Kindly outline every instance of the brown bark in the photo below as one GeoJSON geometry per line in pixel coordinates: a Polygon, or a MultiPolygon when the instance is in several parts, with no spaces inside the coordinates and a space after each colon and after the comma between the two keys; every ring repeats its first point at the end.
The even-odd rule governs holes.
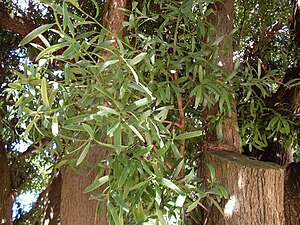
{"type": "MultiPolygon", "coordinates": [[[[122,31],[122,23],[125,19],[125,15],[123,10],[120,9],[130,9],[131,5],[131,0],[106,0],[103,16],[103,26],[109,30],[111,35],[112,40],[116,40],[119,34],[122,35],[120,36],[124,35],[124,31],[123,33],[120,34],[121,29],[122,31]]],[[[113,43],[113,47],[117,47],[117,42],[113,43]]]]}
{"type": "MultiPolygon", "coordinates": [[[[215,12],[209,17],[209,21],[217,28],[215,33],[216,37],[225,36],[224,40],[221,42],[219,52],[220,63],[222,64],[224,69],[230,73],[233,69],[233,55],[232,42],[233,38],[231,33],[233,29],[233,0],[225,0],[210,4],[209,8],[212,8],[215,12]]],[[[233,112],[229,115],[229,119],[224,119],[222,126],[223,139],[220,141],[217,137],[216,131],[207,132],[204,142],[206,150],[213,149],[227,150],[229,151],[240,152],[241,147],[239,134],[236,128],[237,126],[237,114],[233,112]]],[[[218,112],[218,104],[209,109],[205,110],[204,117],[208,117],[210,115],[216,115],[218,112]]],[[[235,103],[232,104],[235,105],[235,103]]]]}
{"type": "Polygon", "coordinates": [[[287,166],[285,172],[285,195],[284,197],[285,209],[286,225],[291,225],[300,224],[300,162],[296,163],[292,163],[287,166]]]}
{"type": "Polygon", "coordinates": [[[215,208],[208,207],[207,215],[209,214],[207,225],[221,225],[225,224],[234,225],[286,225],[286,220],[284,213],[284,170],[278,165],[273,163],[269,163],[251,160],[240,154],[222,151],[208,151],[203,154],[200,167],[200,176],[205,181],[209,176],[209,172],[205,163],[209,163],[215,168],[217,180],[229,190],[230,198],[221,203],[224,209],[225,217],[215,208]]]}
{"type": "MultiPolygon", "coordinates": [[[[106,208],[104,207],[100,214],[96,214],[96,209],[98,204],[98,200],[89,200],[90,194],[91,193],[85,194],[82,193],[85,188],[93,182],[96,176],[97,172],[95,170],[90,173],[88,168],[82,168],[80,171],[81,175],[80,176],[73,171],[67,168],[65,168],[61,171],[62,175],[61,204],[61,225],[103,225],[107,224],[106,215],[106,208]]],[[[94,164],[99,159],[105,156],[105,151],[96,147],[91,147],[87,160],[94,164]]],[[[94,193],[100,193],[103,191],[103,187],[95,191],[94,193]]]]}
{"type": "MultiPolygon", "coordinates": [[[[16,15],[12,12],[8,12],[6,8],[3,4],[0,4],[0,27],[5,28],[3,29],[8,29],[24,37],[37,27],[37,25],[36,24],[32,22],[32,20],[26,17],[21,17],[16,15]]],[[[38,38],[37,37],[34,41],[34,42],[42,46],[44,46],[43,42],[38,38]]]]}
{"type": "Polygon", "coordinates": [[[5,145],[6,144],[1,141],[0,142],[0,169],[1,173],[0,178],[0,224],[7,225],[12,225],[12,208],[14,200],[14,198],[13,191],[11,186],[10,169],[8,163],[7,155],[6,152],[5,145]]]}

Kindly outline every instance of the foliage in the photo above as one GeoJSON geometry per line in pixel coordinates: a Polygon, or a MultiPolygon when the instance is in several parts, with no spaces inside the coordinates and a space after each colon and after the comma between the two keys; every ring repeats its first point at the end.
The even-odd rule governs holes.
{"type": "MultiPolygon", "coordinates": [[[[80,9],[76,2],[64,2],[60,5],[51,3],[55,18],[62,18],[62,23],[57,19],[54,24],[45,24],[29,34],[20,44],[26,44],[47,30],[60,36],[58,43],[52,44],[43,38],[44,46],[36,57],[36,62],[24,66],[24,73],[18,73],[20,79],[10,86],[21,93],[16,105],[18,109],[18,117],[22,117],[18,125],[28,124],[22,138],[36,142],[45,138],[50,140],[46,148],[53,154],[64,156],[57,167],[67,164],[74,168],[83,164],[92,146],[109,153],[107,157],[97,160],[98,176],[94,183],[86,188],[84,192],[89,192],[105,184],[106,188],[102,194],[93,196],[101,201],[106,201],[111,220],[116,224],[135,222],[142,223],[150,219],[154,219],[165,225],[170,218],[184,218],[185,209],[189,211],[201,204],[203,197],[209,198],[212,204],[218,205],[214,198],[220,199],[227,196],[226,190],[216,182],[212,169],[211,190],[205,190],[199,187],[193,160],[184,157],[181,147],[185,140],[201,136],[205,133],[199,119],[202,110],[215,104],[220,101],[219,108],[220,114],[215,119],[218,123],[232,111],[232,94],[230,90],[230,83],[224,83],[220,79],[230,79],[231,75],[218,65],[218,45],[222,39],[214,39],[212,29],[205,19],[212,12],[207,9],[207,3],[191,1],[177,2],[160,2],[162,12],[150,11],[146,4],[133,3],[133,11],[129,16],[129,22],[124,24],[124,29],[128,29],[128,35],[123,39],[117,38],[117,48],[112,46],[113,40],[108,39],[109,34],[95,18],[80,9]],[[84,26],[92,24],[100,29],[88,32],[82,32],[84,26]],[[178,122],[182,111],[189,122],[186,126],[178,122]],[[75,7],[82,13],[82,17],[68,12],[69,7],[75,7]],[[193,108],[195,113],[184,112],[186,107],[193,108]],[[208,34],[212,36],[209,43],[205,42],[208,34]],[[152,31],[142,29],[148,25],[152,27],[152,31]],[[60,69],[51,70],[56,62],[60,69]],[[60,50],[64,50],[62,54],[55,54],[60,50]]],[[[220,131],[222,126],[217,126],[220,131]]]]}
{"type": "MultiPolygon", "coordinates": [[[[196,160],[202,147],[201,141],[207,130],[217,129],[220,140],[222,136],[222,122],[235,108],[233,96],[235,97],[242,141],[249,148],[263,149],[269,140],[284,140],[287,146],[292,144],[299,153],[299,118],[292,116],[290,111],[283,112],[269,107],[266,102],[279,88],[287,67],[295,65],[298,58],[288,30],[287,14],[290,8],[288,1],[235,1],[235,15],[234,50],[237,59],[234,72],[229,73],[219,66],[219,44],[227,37],[214,37],[215,29],[206,20],[212,12],[207,7],[211,1],[134,1],[132,11],[126,11],[129,21],[123,24],[127,34],[125,38],[117,37],[117,48],[113,47],[109,31],[103,28],[101,24],[103,1],[76,1],[44,1],[39,6],[45,14],[35,8],[31,11],[36,23],[43,26],[30,33],[22,42],[32,62],[25,62],[19,71],[6,76],[6,82],[10,82],[19,77],[16,82],[2,88],[7,90],[1,96],[2,115],[2,139],[19,141],[19,134],[26,141],[37,143],[45,138],[49,140],[42,157],[53,160],[57,157],[61,160],[57,167],[68,165],[73,169],[85,165],[98,170],[97,179],[84,191],[88,192],[103,185],[107,185],[104,193],[92,197],[107,202],[111,220],[118,224],[137,223],[156,218],[163,224],[171,218],[185,218],[185,212],[200,207],[205,197],[217,206],[215,200],[227,196],[226,191],[216,181],[211,167],[211,189],[205,190],[197,179],[196,160]],[[87,156],[94,146],[110,154],[93,165],[88,163],[87,156]],[[210,123],[204,123],[203,110],[218,103],[218,113],[210,118],[210,123]],[[44,46],[29,45],[30,41],[42,33],[44,46]],[[276,26],[277,21],[280,29],[270,35],[270,31],[276,26]],[[183,111],[185,124],[180,123],[183,111]],[[182,151],[182,143],[187,147],[182,151]]],[[[7,62],[7,68],[17,67],[20,54],[14,49],[18,46],[5,44],[1,62],[7,62]]],[[[7,30],[0,43],[8,43],[12,36],[19,43],[20,37],[7,30]]],[[[36,172],[27,162],[21,164],[22,171],[32,171],[30,180],[36,172]]],[[[25,185],[24,190],[33,188],[25,185]]],[[[37,181],[36,186],[44,185],[37,181]]]]}

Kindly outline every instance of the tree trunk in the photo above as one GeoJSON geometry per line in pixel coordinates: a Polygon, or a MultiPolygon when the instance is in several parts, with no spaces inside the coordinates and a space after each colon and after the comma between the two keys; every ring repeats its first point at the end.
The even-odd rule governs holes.
{"type": "Polygon", "coordinates": [[[210,176],[206,163],[210,163],[215,168],[217,180],[229,190],[230,198],[226,200],[222,201],[225,217],[220,213],[216,207],[208,208],[207,214],[208,218],[207,225],[221,225],[225,224],[234,225],[283,225],[288,224],[284,212],[284,207],[285,203],[284,198],[284,180],[285,172],[278,164],[257,161],[248,159],[245,155],[222,151],[207,151],[202,156],[200,168],[200,174],[205,182],[210,176]]]}
{"type": "Polygon", "coordinates": [[[10,168],[9,168],[5,145],[6,144],[1,141],[0,142],[0,169],[1,173],[0,178],[0,224],[7,225],[12,225],[12,208],[14,200],[13,189],[12,191],[11,183],[11,179],[10,168]]]}
{"type": "Polygon", "coordinates": [[[286,170],[285,179],[285,194],[284,198],[285,208],[285,217],[287,218],[286,223],[286,225],[291,225],[300,224],[300,162],[296,163],[292,163],[287,166],[285,172],[286,170]]]}
{"type": "MultiPolygon", "coordinates": [[[[98,204],[98,200],[89,200],[90,194],[83,194],[84,187],[85,188],[94,181],[97,174],[95,170],[90,173],[87,168],[81,170],[81,176],[66,168],[61,171],[62,177],[61,207],[61,225],[93,225],[103,225],[107,224],[106,207],[105,202],[100,214],[96,214],[96,209],[98,204]]],[[[109,35],[114,40],[116,40],[119,33],[122,29],[122,23],[125,19],[124,12],[119,8],[128,8],[131,4],[131,0],[106,0],[103,16],[103,24],[109,31],[109,35]]],[[[93,164],[98,160],[106,155],[106,151],[103,149],[95,146],[90,149],[87,159],[89,161],[93,164]]],[[[103,187],[96,190],[95,194],[101,193],[105,187],[103,187]]],[[[107,52],[102,53],[108,58],[111,53],[107,52]]],[[[111,45],[116,48],[118,47],[117,42],[116,42],[111,45]]],[[[124,32],[120,34],[124,36],[124,32]]]]}
{"type": "MultiPolygon", "coordinates": [[[[233,68],[233,55],[232,42],[233,38],[231,33],[233,29],[233,0],[224,0],[216,3],[211,3],[209,7],[215,11],[209,18],[209,20],[217,29],[215,33],[216,37],[224,36],[225,38],[221,43],[219,53],[220,63],[227,72],[232,72],[233,68]]],[[[237,128],[237,116],[235,112],[233,112],[229,115],[229,119],[224,119],[222,126],[223,140],[218,140],[217,136],[216,131],[208,132],[207,133],[204,140],[205,148],[206,150],[213,149],[217,149],[238,152],[240,152],[241,146],[240,141],[240,137],[237,128]]],[[[205,110],[205,117],[208,117],[210,115],[216,115],[218,112],[218,104],[209,109],[205,110]]]]}
{"type": "MultiPolygon", "coordinates": [[[[89,168],[82,168],[80,171],[81,175],[79,175],[73,171],[69,168],[65,168],[61,170],[62,178],[61,201],[60,209],[61,207],[61,225],[103,225],[107,224],[106,215],[106,207],[104,207],[100,214],[96,214],[98,202],[97,200],[90,200],[90,193],[86,194],[82,193],[85,188],[93,182],[97,174],[97,170],[93,170],[90,174],[89,168]]],[[[87,157],[88,161],[93,164],[100,158],[105,156],[105,151],[96,147],[91,147],[90,151],[87,157]]],[[[94,193],[94,194],[103,192],[103,188],[98,188],[94,193]]]]}

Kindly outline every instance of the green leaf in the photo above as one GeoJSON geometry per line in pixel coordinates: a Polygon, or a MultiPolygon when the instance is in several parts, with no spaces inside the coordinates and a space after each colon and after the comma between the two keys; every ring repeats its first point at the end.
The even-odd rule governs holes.
{"type": "Polygon", "coordinates": [[[126,180],[129,174],[129,168],[127,167],[126,166],[123,170],[121,175],[118,181],[118,187],[122,187],[126,180]]]}
{"type": "Polygon", "coordinates": [[[109,177],[110,176],[106,175],[104,176],[99,179],[98,179],[91,184],[87,187],[84,189],[83,193],[87,193],[92,191],[98,188],[104,184],[109,181],[109,177]]]}
{"type": "Polygon", "coordinates": [[[86,157],[89,151],[90,147],[90,142],[88,142],[88,143],[83,150],[78,159],[76,163],[76,166],[80,165],[86,157]]]}
{"type": "Polygon", "coordinates": [[[115,224],[117,225],[121,225],[121,222],[119,216],[117,214],[116,210],[110,201],[108,204],[108,208],[111,215],[113,219],[115,224]]]}
{"type": "Polygon", "coordinates": [[[185,195],[183,191],[182,191],[170,180],[163,177],[159,177],[158,179],[157,177],[157,182],[162,185],[174,191],[179,194],[184,195],[185,195]]]}
{"type": "Polygon", "coordinates": [[[194,131],[192,132],[187,132],[179,135],[175,137],[174,136],[174,140],[181,140],[197,137],[203,135],[203,132],[201,131],[194,131]]]}
{"type": "Polygon", "coordinates": [[[158,210],[156,211],[160,222],[159,224],[163,225],[167,225],[167,223],[165,219],[161,210],[158,210]]]}
{"type": "Polygon", "coordinates": [[[129,208],[128,207],[125,203],[115,191],[112,196],[115,201],[120,205],[118,206],[121,206],[124,211],[129,212],[129,208]]]}
{"type": "Polygon", "coordinates": [[[198,199],[188,206],[187,211],[185,212],[190,212],[197,207],[200,202],[200,198],[198,198],[198,199]]]}
{"type": "Polygon", "coordinates": [[[82,125],[86,132],[88,132],[89,136],[90,134],[91,139],[94,139],[94,132],[91,127],[87,124],[85,124],[83,123],[82,125]]]}
{"type": "Polygon", "coordinates": [[[183,207],[185,200],[187,196],[185,195],[179,195],[176,200],[176,204],[175,202],[176,207],[183,207]]]}
{"type": "Polygon", "coordinates": [[[133,126],[132,125],[128,125],[128,126],[138,137],[142,142],[146,142],[145,141],[143,137],[139,131],[133,126]]]}
{"type": "Polygon", "coordinates": [[[47,93],[47,82],[45,78],[42,78],[41,87],[41,92],[42,100],[45,106],[49,107],[50,106],[47,93]]]}
{"type": "Polygon", "coordinates": [[[51,28],[54,24],[45,24],[35,29],[25,36],[25,37],[20,43],[21,46],[23,46],[31,41],[37,37],[44,32],[51,28]]]}
{"type": "Polygon", "coordinates": [[[65,129],[75,131],[86,131],[84,127],[81,125],[67,125],[63,127],[65,129]]]}
{"type": "Polygon", "coordinates": [[[211,181],[215,181],[216,177],[215,169],[214,168],[211,164],[207,163],[207,166],[210,172],[211,180],[211,181]]]}
{"type": "Polygon", "coordinates": [[[24,88],[21,84],[17,83],[9,83],[8,85],[9,87],[20,91],[24,90],[24,88]]]}
{"type": "Polygon", "coordinates": [[[103,116],[104,115],[112,114],[117,115],[119,115],[119,114],[115,109],[104,106],[98,106],[97,108],[101,110],[96,114],[103,116]]]}
{"type": "Polygon", "coordinates": [[[130,191],[138,189],[144,186],[149,183],[149,180],[145,180],[147,181],[143,181],[133,186],[129,189],[130,191]]]}
{"type": "Polygon", "coordinates": [[[45,49],[41,52],[40,52],[36,58],[36,62],[37,61],[44,56],[49,53],[52,53],[69,45],[69,43],[64,42],[62,43],[56,44],[45,49]]]}
{"type": "Polygon", "coordinates": [[[132,66],[137,64],[144,59],[147,54],[148,53],[141,53],[129,61],[129,65],[131,65],[132,66]]]}

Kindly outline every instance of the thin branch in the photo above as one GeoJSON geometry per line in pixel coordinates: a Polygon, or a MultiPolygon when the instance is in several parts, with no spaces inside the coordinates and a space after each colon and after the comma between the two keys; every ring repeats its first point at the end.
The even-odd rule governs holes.
{"type": "Polygon", "coordinates": [[[173,125],[181,129],[181,127],[182,129],[181,124],[172,122],[172,121],[171,121],[166,120],[162,122],[165,123],[173,125]]]}
{"type": "MultiPolygon", "coordinates": [[[[181,133],[184,133],[185,131],[185,120],[183,102],[181,94],[179,93],[180,94],[176,94],[178,110],[179,110],[180,121],[181,133]]],[[[173,54],[174,56],[176,52],[175,47],[177,45],[178,37],[178,33],[180,21],[180,19],[178,16],[175,29],[174,40],[174,49],[173,54]]],[[[183,158],[185,154],[185,140],[184,138],[181,142],[180,147],[180,153],[183,158]]],[[[174,75],[174,80],[177,80],[178,78],[178,73],[176,70],[176,73],[174,75]]],[[[176,84],[177,87],[180,87],[178,86],[180,85],[176,84]]]]}
{"type": "Polygon", "coordinates": [[[18,162],[22,159],[26,157],[26,156],[31,154],[36,148],[34,146],[30,146],[27,150],[18,155],[13,161],[11,165],[11,170],[14,171],[18,162]]]}

